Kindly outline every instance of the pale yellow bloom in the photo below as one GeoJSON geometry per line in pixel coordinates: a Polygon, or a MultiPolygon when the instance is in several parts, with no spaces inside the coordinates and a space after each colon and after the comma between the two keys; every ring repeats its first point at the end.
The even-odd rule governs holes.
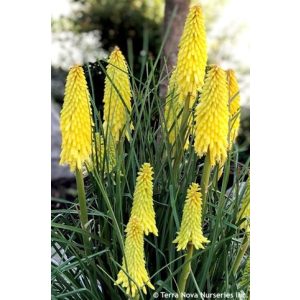
{"type": "Polygon", "coordinates": [[[104,101],[104,120],[103,127],[104,125],[105,135],[108,129],[111,133],[115,142],[119,141],[121,135],[123,131],[129,140],[130,129],[132,129],[132,125],[130,125],[130,114],[132,109],[131,104],[131,95],[127,64],[125,59],[122,53],[118,47],[115,47],[108,60],[108,64],[106,69],[107,75],[105,79],[104,101]]]}
{"type": "Polygon", "coordinates": [[[250,178],[249,176],[247,183],[247,185],[244,196],[243,195],[241,210],[240,208],[237,218],[238,222],[239,221],[243,219],[243,221],[240,225],[240,229],[244,229],[248,235],[249,232],[250,234],[250,178]]]}
{"type": "Polygon", "coordinates": [[[217,163],[224,164],[227,158],[229,123],[228,94],[228,87],[226,77],[226,72],[216,65],[212,65],[209,70],[206,77],[200,102],[196,107],[195,118],[195,150],[198,156],[200,157],[209,152],[210,156],[210,163],[212,167],[217,163]]]}
{"type": "Polygon", "coordinates": [[[205,248],[204,244],[209,243],[209,240],[203,235],[201,222],[202,216],[202,198],[200,190],[200,186],[196,183],[192,183],[187,191],[187,195],[184,206],[182,219],[180,229],[176,238],[172,243],[178,243],[177,247],[177,251],[184,249],[186,249],[188,243],[190,243],[197,249],[203,249],[205,248]]]}
{"type": "Polygon", "coordinates": [[[60,125],[62,136],[62,146],[60,164],[68,164],[72,172],[77,168],[81,170],[84,163],[88,161],[90,157],[92,149],[92,129],[93,123],[91,114],[90,97],[83,69],[81,66],[76,65],[70,69],[66,81],[64,101],[60,119],[60,125]]]}
{"type": "Polygon", "coordinates": [[[88,169],[91,171],[98,163],[98,166],[102,169],[104,165],[104,172],[106,173],[110,173],[116,165],[116,152],[115,145],[112,139],[108,137],[105,145],[103,137],[99,132],[95,132],[95,140],[93,143],[93,150],[92,152],[93,156],[88,164],[88,169]]]}
{"type": "Polygon", "coordinates": [[[232,145],[232,144],[235,140],[238,134],[239,129],[240,125],[240,100],[239,87],[237,79],[234,71],[232,70],[227,70],[227,76],[229,91],[229,101],[230,123],[230,149],[232,145]]]}
{"type": "Polygon", "coordinates": [[[202,87],[204,82],[205,71],[207,60],[207,54],[206,37],[204,16],[200,5],[195,5],[190,8],[184,27],[183,33],[180,40],[177,63],[177,81],[180,94],[182,94],[184,101],[188,94],[192,97],[190,101],[190,107],[192,107],[197,93],[202,87]]]}
{"type": "Polygon", "coordinates": [[[125,250],[124,248],[125,259],[123,256],[122,268],[119,272],[115,283],[116,285],[120,284],[124,288],[126,289],[126,293],[133,298],[138,293],[138,289],[142,289],[145,294],[147,293],[146,288],[146,284],[150,289],[155,289],[151,283],[145,265],[144,242],[144,238],[143,229],[140,218],[132,215],[127,225],[126,231],[125,250]],[[129,278],[125,272],[130,276],[129,278]]]}
{"type": "Polygon", "coordinates": [[[155,215],[153,204],[153,171],[151,165],[148,163],[144,163],[140,169],[137,179],[134,194],[133,205],[131,213],[131,216],[135,216],[140,217],[143,230],[146,235],[152,233],[158,237],[158,230],[156,226],[155,215]]]}
{"type": "Polygon", "coordinates": [[[188,113],[187,124],[186,123],[187,129],[184,137],[184,149],[187,149],[189,145],[189,136],[193,131],[192,116],[190,111],[186,112],[186,108],[191,109],[195,103],[198,91],[200,91],[203,85],[207,60],[207,52],[205,26],[201,5],[195,5],[190,8],[179,44],[179,48],[176,68],[173,72],[170,79],[168,89],[168,96],[166,100],[165,113],[165,117],[168,133],[169,131],[169,143],[173,145],[178,137],[182,124],[182,118],[185,113],[188,113]]]}

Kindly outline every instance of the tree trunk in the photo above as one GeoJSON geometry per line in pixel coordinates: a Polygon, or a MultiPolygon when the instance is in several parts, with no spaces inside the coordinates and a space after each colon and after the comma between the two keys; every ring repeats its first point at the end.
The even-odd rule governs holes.
{"type": "MultiPolygon", "coordinates": [[[[163,34],[165,34],[170,25],[170,30],[165,43],[163,51],[162,64],[162,71],[163,77],[167,75],[173,68],[176,64],[178,49],[178,45],[183,29],[185,21],[188,11],[190,3],[190,0],[165,0],[165,6],[163,34]],[[174,9],[176,9],[176,14],[172,20],[171,20],[174,9]],[[172,23],[169,25],[170,21],[172,23]]],[[[166,95],[168,82],[168,77],[161,83],[160,90],[160,94],[163,99],[166,95]]]]}

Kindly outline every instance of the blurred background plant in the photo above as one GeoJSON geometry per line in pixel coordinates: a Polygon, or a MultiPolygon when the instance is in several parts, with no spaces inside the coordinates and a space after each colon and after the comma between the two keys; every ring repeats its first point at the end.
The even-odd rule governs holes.
{"type": "MultiPolygon", "coordinates": [[[[115,45],[118,45],[127,58],[134,72],[140,72],[143,61],[147,58],[156,58],[174,8],[178,6],[164,50],[173,51],[176,57],[177,43],[176,35],[180,35],[188,6],[199,1],[191,0],[120,0],[116,1],[106,0],[54,0],[52,12],[52,132],[52,192],[57,196],[66,193],[59,190],[62,182],[67,183],[72,176],[67,169],[57,165],[59,152],[60,138],[57,122],[62,101],[66,74],[70,66],[76,63],[83,64],[105,58],[115,45]]],[[[247,19],[244,19],[247,7],[244,1],[232,0],[201,0],[205,12],[208,44],[209,63],[216,63],[221,65],[225,68],[232,68],[236,70],[240,86],[241,102],[242,106],[240,134],[238,140],[240,147],[245,150],[241,155],[241,159],[245,162],[249,154],[249,82],[247,26],[247,19]]],[[[103,97],[104,83],[104,74],[97,68],[91,68],[93,80],[97,83],[94,88],[97,106],[101,103],[103,97]]],[[[168,72],[173,64],[172,59],[168,66],[168,72]]],[[[162,68],[162,72],[168,73],[162,68]]]]}

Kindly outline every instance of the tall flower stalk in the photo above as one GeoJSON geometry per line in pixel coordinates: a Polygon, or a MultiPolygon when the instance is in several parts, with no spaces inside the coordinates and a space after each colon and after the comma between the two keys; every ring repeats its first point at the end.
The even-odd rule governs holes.
{"type": "Polygon", "coordinates": [[[103,125],[105,134],[111,134],[115,142],[118,142],[123,131],[124,131],[128,140],[130,137],[130,130],[134,128],[130,121],[130,114],[132,109],[131,104],[131,94],[127,63],[121,51],[118,47],[115,47],[108,60],[108,64],[106,70],[105,86],[103,102],[104,104],[104,121],[103,125]]]}
{"type": "Polygon", "coordinates": [[[126,229],[127,235],[125,242],[125,251],[123,259],[122,270],[118,273],[118,277],[115,284],[121,284],[125,288],[128,295],[132,297],[138,297],[137,291],[140,289],[146,294],[146,284],[149,288],[154,289],[154,287],[151,283],[147,272],[145,268],[144,249],[144,241],[143,236],[152,233],[158,237],[158,232],[155,220],[155,213],[153,205],[153,171],[151,165],[148,163],[144,163],[140,169],[138,175],[134,195],[133,206],[131,212],[130,219],[126,229]]]}
{"type": "Polygon", "coordinates": [[[174,243],[177,243],[177,251],[182,250],[187,248],[187,253],[182,271],[180,276],[179,281],[178,287],[180,295],[180,299],[182,299],[182,294],[185,290],[186,282],[188,278],[191,268],[191,261],[194,249],[204,249],[206,244],[210,241],[203,235],[202,228],[202,200],[201,196],[200,187],[197,183],[192,183],[187,191],[187,194],[184,206],[182,219],[180,229],[174,243]]]}
{"type": "Polygon", "coordinates": [[[211,65],[206,76],[204,84],[200,103],[197,105],[195,115],[195,141],[194,145],[195,151],[199,157],[206,155],[201,183],[202,192],[204,195],[204,199],[203,210],[205,215],[206,209],[206,196],[211,168],[217,164],[224,165],[227,158],[228,144],[229,111],[228,106],[228,87],[226,75],[226,72],[217,65],[211,65]]]}
{"type": "Polygon", "coordinates": [[[188,131],[183,133],[184,148],[188,148],[188,139],[192,126],[192,119],[189,110],[193,107],[198,93],[201,89],[203,85],[207,60],[207,50],[206,41],[205,22],[201,6],[199,5],[195,5],[190,8],[184,27],[183,33],[180,40],[178,48],[178,54],[177,65],[171,76],[168,88],[168,93],[165,110],[165,116],[167,127],[169,134],[169,140],[170,144],[174,145],[176,138],[181,130],[188,131]],[[183,117],[184,113],[181,112],[187,108],[188,117],[186,121],[183,117]]]}
{"type": "Polygon", "coordinates": [[[84,183],[82,173],[82,166],[89,161],[92,150],[92,126],[93,124],[91,114],[90,97],[83,69],[81,66],[76,65],[70,69],[67,77],[63,107],[61,112],[60,125],[62,136],[62,147],[60,164],[68,164],[71,171],[76,173],[76,179],[80,211],[80,218],[83,231],[83,239],[86,250],[88,254],[89,244],[87,230],[88,219],[84,187],[84,183]]]}

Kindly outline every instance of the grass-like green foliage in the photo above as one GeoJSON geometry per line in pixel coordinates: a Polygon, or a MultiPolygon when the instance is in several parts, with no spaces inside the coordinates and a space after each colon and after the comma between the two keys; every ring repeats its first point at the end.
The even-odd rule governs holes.
{"type": "MultiPolygon", "coordinates": [[[[85,179],[85,184],[89,222],[88,228],[90,244],[90,248],[86,249],[83,242],[78,209],[78,198],[72,202],[61,199],[54,199],[64,208],[52,210],[52,246],[55,251],[56,262],[52,258],[52,299],[128,299],[121,287],[114,285],[122,259],[125,235],[124,231],[131,210],[137,172],[142,163],[150,162],[154,170],[154,203],[159,236],[150,235],[145,238],[146,267],[157,292],[178,292],[178,278],[183,267],[185,251],[176,252],[176,245],[172,243],[180,226],[183,205],[188,187],[192,182],[201,182],[204,159],[197,158],[191,143],[187,151],[174,151],[167,141],[167,133],[164,128],[164,102],[159,95],[159,87],[164,78],[160,78],[160,54],[155,61],[143,57],[141,73],[137,76],[131,73],[133,61],[133,57],[129,57],[129,69],[131,82],[133,107],[131,116],[134,126],[130,143],[123,137],[118,145],[117,165],[110,174],[104,174],[103,167],[97,166],[85,179]]],[[[249,249],[245,254],[237,271],[233,273],[233,266],[242,245],[245,233],[239,227],[237,216],[245,189],[245,182],[249,173],[249,159],[244,165],[239,162],[240,150],[236,144],[231,151],[221,179],[217,181],[217,168],[212,169],[207,197],[207,210],[204,216],[204,235],[211,241],[204,250],[194,252],[192,260],[192,269],[186,288],[187,293],[230,293],[234,294],[242,289],[248,295],[249,283],[243,276],[246,260],[249,255],[249,249]]],[[[103,132],[102,117],[95,104],[93,89],[96,82],[90,82],[91,90],[91,98],[95,126],[95,130],[103,132]]],[[[184,131],[175,146],[176,150],[183,148],[184,131]]],[[[147,296],[140,292],[140,299],[153,299],[153,291],[148,290],[147,296]]],[[[99,67],[105,72],[105,68],[99,60],[99,67]]],[[[86,79],[91,81],[91,76],[86,79]]]]}

